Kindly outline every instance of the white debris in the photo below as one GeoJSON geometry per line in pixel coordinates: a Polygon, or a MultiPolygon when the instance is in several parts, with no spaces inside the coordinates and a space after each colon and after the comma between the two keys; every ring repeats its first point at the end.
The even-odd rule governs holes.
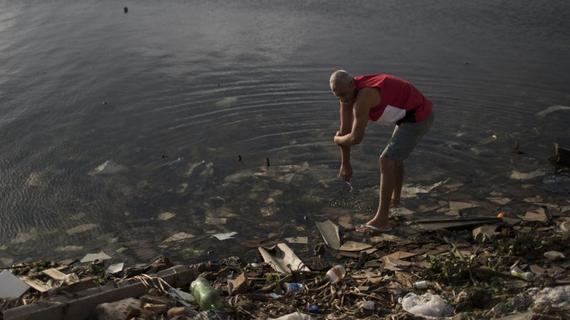
{"type": "Polygon", "coordinates": [[[232,239],[239,233],[235,232],[231,232],[227,233],[221,233],[215,234],[212,236],[216,238],[219,240],[225,240],[232,239]]]}
{"type": "Polygon", "coordinates": [[[98,252],[100,253],[86,254],[80,261],[81,263],[92,262],[97,260],[100,261],[111,259],[112,258],[102,251],[98,252]]]}
{"type": "Polygon", "coordinates": [[[110,175],[120,173],[125,171],[128,170],[125,166],[119,164],[111,160],[108,160],[98,166],[90,172],[89,171],[89,175],[93,176],[96,175],[110,175]]]}
{"type": "Polygon", "coordinates": [[[415,315],[423,317],[427,319],[435,319],[450,316],[453,314],[453,308],[444,300],[438,295],[434,295],[430,293],[426,293],[420,296],[419,296],[414,293],[409,293],[403,297],[401,303],[404,310],[415,315]]]}
{"type": "Polygon", "coordinates": [[[536,288],[532,288],[528,290],[528,294],[533,298],[534,304],[538,304],[551,305],[558,308],[563,307],[570,306],[570,284],[565,286],[560,286],[552,288],[548,287],[543,289],[536,288]]]}
{"type": "Polygon", "coordinates": [[[0,272],[0,299],[12,299],[10,298],[17,299],[30,288],[26,283],[15,276],[9,271],[5,269],[5,271],[0,272]]]}
{"type": "Polygon", "coordinates": [[[171,212],[163,212],[158,215],[158,220],[165,221],[167,221],[177,215],[171,212]]]}

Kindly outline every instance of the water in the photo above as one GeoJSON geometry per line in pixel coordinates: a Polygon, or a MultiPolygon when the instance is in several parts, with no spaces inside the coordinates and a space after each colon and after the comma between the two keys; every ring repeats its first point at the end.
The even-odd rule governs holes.
{"type": "Polygon", "coordinates": [[[479,201],[482,205],[473,213],[492,214],[497,205],[485,200],[493,190],[513,199],[507,206],[514,211],[530,207],[522,199],[540,195],[541,201],[566,206],[568,194],[557,185],[545,187],[541,177],[526,181],[509,179],[512,171],[529,172],[540,168],[550,177],[549,157],[554,141],[570,146],[570,111],[559,111],[540,118],[535,114],[553,105],[569,106],[570,6],[566,1],[355,1],[348,6],[344,1],[215,1],[1,1],[0,11],[0,262],[77,257],[100,248],[118,259],[143,262],[162,252],[185,260],[233,254],[256,255],[254,239],[310,235],[315,240],[313,220],[351,215],[354,223],[364,222],[375,208],[378,176],[377,158],[392,129],[370,123],[363,144],[353,149],[354,189],[351,193],[345,183],[334,181],[339,166],[339,152],[331,140],[338,127],[338,105],[328,88],[329,73],[341,67],[355,74],[385,72],[407,78],[434,102],[437,122],[407,162],[407,184],[431,184],[448,178],[458,186],[403,200],[406,207],[413,210],[428,206],[446,206],[445,201],[479,201]],[[88,174],[108,159],[125,169],[110,175],[88,174]],[[238,231],[237,240],[221,242],[207,238],[210,233],[238,231]],[[190,240],[163,244],[164,239],[183,231],[190,240]],[[510,149],[517,140],[524,155],[514,155],[510,149]]]}

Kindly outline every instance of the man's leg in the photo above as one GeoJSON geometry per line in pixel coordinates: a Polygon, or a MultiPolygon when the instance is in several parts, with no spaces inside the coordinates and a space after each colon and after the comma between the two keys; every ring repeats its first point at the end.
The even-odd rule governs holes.
{"type": "Polygon", "coordinates": [[[389,159],[382,156],[380,160],[381,173],[380,180],[379,203],[377,211],[373,219],[367,222],[367,225],[380,228],[389,226],[389,221],[388,217],[391,199],[396,186],[397,180],[398,161],[389,159]]]}
{"type": "Polygon", "coordinates": [[[403,185],[404,167],[403,161],[396,161],[396,178],[395,185],[391,201],[391,206],[394,207],[398,207],[400,203],[402,186],[403,185]]]}

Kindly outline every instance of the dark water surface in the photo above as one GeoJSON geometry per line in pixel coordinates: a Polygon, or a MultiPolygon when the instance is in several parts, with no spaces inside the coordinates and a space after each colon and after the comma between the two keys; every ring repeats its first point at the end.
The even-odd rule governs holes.
{"type": "Polygon", "coordinates": [[[309,1],[0,1],[0,265],[29,259],[75,257],[100,249],[122,260],[143,261],[163,252],[179,258],[201,259],[208,255],[255,254],[243,241],[271,237],[308,236],[317,239],[312,221],[349,215],[353,223],[364,222],[375,208],[378,176],[377,157],[393,129],[370,123],[363,144],[353,149],[354,192],[336,180],[340,154],[331,140],[338,127],[338,103],[328,89],[329,72],[341,67],[356,74],[380,72],[392,73],[410,80],[434,102],[437,122],[407,162],[407,184],[429,185],[447,179],[447,183],[428,194],[404,199],[403,206],[417,212],[445,214],[449,201],[477,202],[478,207],[466,210],[473,214],[492,214],[499,205],[486,198],[508,197],[512,200],[504,207],[516,214],[534,206],[527,202],[547,203],[553,208],[568,206],[568,179],[554,176],[547,160],[554,142],[570,145],[570,110],[560,110],[541,116],[536,114],[554,105],[570,106],[570,4],[566,0],[477,1],[309,1]],[[236,241],[221,241],[207,238],[210,233],[238,231],[236,241]],[[511,179],[513,172],[539,172],[532,180],[511,179]],[[162,241],[181,231],[193,239],[169,243],[162,241]],[[109,174],[95,174],[95,169],[110,159],[109,174]],[[524,155],[510,152],[517,140],[524,155]]]}

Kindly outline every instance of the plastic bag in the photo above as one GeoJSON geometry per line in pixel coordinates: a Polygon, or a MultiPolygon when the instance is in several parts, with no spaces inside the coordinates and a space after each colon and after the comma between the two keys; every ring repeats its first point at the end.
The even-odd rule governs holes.
{"type": "Polygon", "coordinates": [[[404,310],[415,315],[424,317],[428,319],[438,319],[436,318],[451,316],[453,313],[453,308],[444,300],[438,295],[434,295],[427,293],[419,296],[414,293],[409,293],[403,297],[401,303],[404,310]]]}

